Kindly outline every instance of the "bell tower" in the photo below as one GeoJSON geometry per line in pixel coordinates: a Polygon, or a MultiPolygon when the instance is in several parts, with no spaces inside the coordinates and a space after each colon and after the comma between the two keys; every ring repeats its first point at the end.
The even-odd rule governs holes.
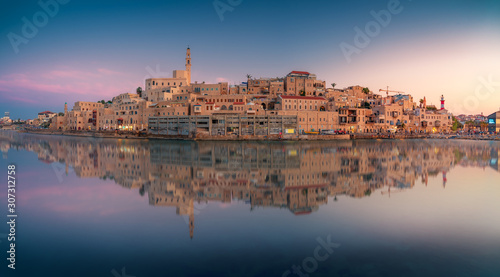
{"type": "Polygon", "coordinates": [[[186,63],[187,81],[188,85],[192,84],[191,83],[191,60],[190,51],[190,47],[188,46],[186,54],[186,63]]]}

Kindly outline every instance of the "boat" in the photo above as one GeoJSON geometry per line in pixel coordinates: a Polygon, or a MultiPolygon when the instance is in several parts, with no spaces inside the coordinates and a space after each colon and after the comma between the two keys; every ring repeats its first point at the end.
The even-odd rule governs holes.
{"type": "Polygon", "coordinates": [[[305,135],[306,134],[318,135],[320,133],[316,131],[304,131],[305,135]]]}

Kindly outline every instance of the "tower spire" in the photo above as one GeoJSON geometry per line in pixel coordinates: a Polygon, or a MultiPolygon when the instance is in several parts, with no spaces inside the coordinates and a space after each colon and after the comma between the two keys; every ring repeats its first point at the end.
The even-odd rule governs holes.
{"type": "Polygon", "coordinates": [[[187,81],[188,85],[192,84],[191,83],[191,60],[190,51],[190,47],[188,46],[186,54],[186,63],[187,81]]]}

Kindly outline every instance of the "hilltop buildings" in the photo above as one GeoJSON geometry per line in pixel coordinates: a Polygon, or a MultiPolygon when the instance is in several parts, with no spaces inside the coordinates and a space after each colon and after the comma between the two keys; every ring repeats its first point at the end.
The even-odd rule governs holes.
{"type": "Polygon", "coordinates": [[[147,130],[153,133],[187,135],[191,133],[206,132],[212,135],[242,134],[249,128],[255,130],[250,134],[273,134],[284,133],[291,134],[339,130],[347,132],[374,133],[403,131],[408,132],[449,132],[452,125],[452,116],[444,107],[443,96],[441,110],[427,105],[425,97],[417,106],[411,95],[399,93],[394,95],[380,95],[360,86],[353,86],[343,89],[327,88],[324,81],[317,79],[316,75],[303,71],[292,71],[284,77],[255,79],[248,75],[246,83],[231,86],[226,82],[210,84],[191,81],[191,53],[188,47],[186,54],[185,70],[174,70],[171,78],[150,78],[145,80],[144,90],[138,88],[137,93],[126,93],[115,96],[110,102],[76,102],[69,112],[65,104],[64,116],[53,115],[51,128],[63,130],[127,130],[132,131],[147,130]],[[276,122],[281,122],[289,127],[275,128],[276,122]],[[224,129],[213,131],[212,123],[224,129]],[[170,131],[160,132],[162,123],[170,131]],[[232,121],[226,125],[228,115],[232,121]],[[292,129],[289,124],[295,124],[292,129]]]}

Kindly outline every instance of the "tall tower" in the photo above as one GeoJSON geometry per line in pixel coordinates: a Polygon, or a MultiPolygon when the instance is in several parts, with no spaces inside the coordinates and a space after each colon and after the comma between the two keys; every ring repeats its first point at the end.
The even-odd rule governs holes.
{"type": "Polygon", "coordinates": [[[423,109],[425,110],[427,106],[426,103],[426,98],[424,95],[423,102],[423,109]]]}
{"type": "Polygon", "coordinates": [[[444,104],[445,106],[445,100],[443,95],[442,95],[440,100],[441,102],[441,110],[444,110],[445,108],[444,104]]]}
{"type": "Polygon", "coordinates": [[[67,116],[68,109],[67,106],[67,102],[65,102],[64,109],[64,116],[67,116]]]}
{"type": "Polygon", "coordinates": [[[186,64],[187,80],[189,86],[191,83],[191,62],[190,49],[188,46],[186,54],[186,64]]]}

